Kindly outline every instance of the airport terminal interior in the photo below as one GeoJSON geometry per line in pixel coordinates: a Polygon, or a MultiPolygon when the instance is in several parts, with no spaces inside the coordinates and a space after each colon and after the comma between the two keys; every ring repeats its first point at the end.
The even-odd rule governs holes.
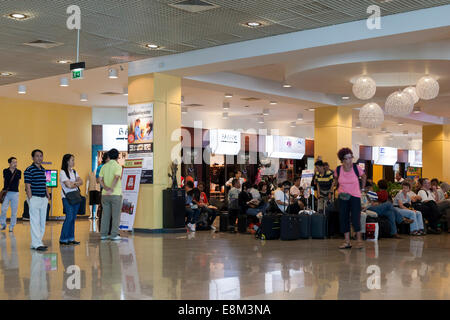
{"type": "Polygon", "coordinates": [[[450,300],[450,0],[241,0],[96,0],[18,0],[0,1],[0,163],[3,167],[0,226],[0,300],[163,300],[450,300]],[[41,196],[38,177],[46,173],[41,196]],[[350,241],[343,238],[348,226],[350,241]],[[38,210],[36,202],[46,202],[38,210]],[[72,225],[74,236],[67,234],[72,225]]]}

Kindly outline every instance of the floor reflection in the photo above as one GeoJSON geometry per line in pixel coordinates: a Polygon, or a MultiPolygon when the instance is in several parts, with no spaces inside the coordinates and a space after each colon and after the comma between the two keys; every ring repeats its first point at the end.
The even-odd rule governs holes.
{"type": "Polygon", "coordinates": [[[58,241],[62,223],[49,223],[44,241],[49,247],[49,252],[42,253],[30,250],[29,223],[18,223],[14,233],[0,232],[1,271],[0,299],[93,299],[97,300],[110,299],[224,299],[228,300],[245,299],[409,299],[450,299],[449,261],[450,235],[446,234],[423,237],[413,237],[400,240],[386,239],[376,242],[367,242],[364,250],[338,250],[339,239],[292,241],[259,241],[248,235],[198,232],[194,236],[185,234],[147,235],[126,233],[122,242],[100,241],[96,221],[77,221],[76,237],[82,243],[78,246],[60,246],[58,241]]]}

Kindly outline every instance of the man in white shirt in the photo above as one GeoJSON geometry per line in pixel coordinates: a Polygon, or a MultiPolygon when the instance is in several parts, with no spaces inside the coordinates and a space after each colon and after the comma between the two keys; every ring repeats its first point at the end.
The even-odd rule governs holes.
{"type": "Polygon", "coordinates": [[[433,193],[430,189],[431,185],[429,179],[425,178],[423,179],[419,179],[419,181],[422,186],[421,190],[419,190],[418,194],[421,198],[423,204],[430,210],[427,212],[423,212],[425,217],[429,222],[429,233],[434,233],[439,234],[442,230],[438,227],[438,223],[442,214],[441,214],[435,200],[433,193]]]}
{"type": "Polygon", "coordinates": [[[289,194],[290,184],[287,180],[275,191],[274,195],[275,201],[276,202],[278,207],[283,213],[287,212],[287,209],[289,205],[289,194]]]}
{"type": "Polygon", "coordinates": [[[238,169],[235,173],[234,177],[230,178],[226,183],[225,185],[229,187],[232,187],[232,181],[235,179],[239,180],[240,184],[240,189],[238,190],[242,191],[242,186],[245,181],[245,179],[240,176],[242,176],[242,172],[239,170],[238,169]]]}
{"type": "Polygon", "coordinates": [[[297,176],[294,181],[294,185],[290,188],[290,193],[292,197],[296,198],[300,196],[300,190],[299,190],[301,179],[299,176],[297,176]]]}
{"type": "Polygon", "coordinates": [[[404,180],[401,176],[399,172],[397,171],[395,175],[395,180],[394,182],[400,183],[404,182],[404,180]]]}

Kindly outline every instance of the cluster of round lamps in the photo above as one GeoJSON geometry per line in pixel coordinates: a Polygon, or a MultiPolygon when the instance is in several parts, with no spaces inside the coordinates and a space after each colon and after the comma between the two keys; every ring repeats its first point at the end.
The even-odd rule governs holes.
{"type": "MultiPolygon", "coordinates": [[[[373,129],[379,127],[384,121],[384,113],[393,116],[406,116],[412,113],[414,109],[414,106],[420,99],[425,100],[430,100],[436,98],[439,93],[439,83],[430,76],[427,75],[419,79],[415,87],[410,86],[402,90],[394,92],[387,97],[384,110],[376,103],[372,102],[368,103],[361,108],[359,116],[361,124],[366,128],[373,129]]],[[[374,97],[376,90],[376,82],[368,76],[360,76],[355,82],[352,89],[354,96],[361,100],[368,100],[374,97]]]]}

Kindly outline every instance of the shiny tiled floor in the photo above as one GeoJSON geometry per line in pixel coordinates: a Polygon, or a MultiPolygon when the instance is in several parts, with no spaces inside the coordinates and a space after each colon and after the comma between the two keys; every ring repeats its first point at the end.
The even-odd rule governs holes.
{"type": "Polygon", "coordinates": [[[61,222],[48,222],[44,243],[49,246],[49,252],[41,253],[30,250],[29,222],[19,223],[13,234],[4,231],[0,232],[1,265],[0,278],[0,299],[450,299],[450,234],[434,235],[413,238],[405,236],[403,240],[383,239],[377,243],[367,242],[364,250],[339,251],[335,248],[342,242],[338,239],[320,240],[302,240],[290,242],[256,240],[250,235],[201,232],[195,234],[131,235],[120,243],[101,242],[95,225],[86,220],[79,220],[76,226],[76,234],[81,246],[60,247],[58,241],[61,226],[61,222]]]}

